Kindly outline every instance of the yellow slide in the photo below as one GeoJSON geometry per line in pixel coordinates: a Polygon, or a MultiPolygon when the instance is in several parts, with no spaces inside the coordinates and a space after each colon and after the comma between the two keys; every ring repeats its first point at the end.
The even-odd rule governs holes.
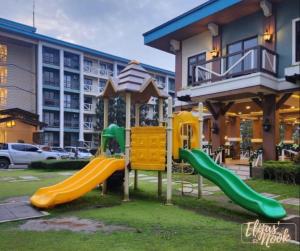
{"type": "Polygon", "coordinates": [[[31,203],[35,206],[41,208],[49,208],[53,207],[58,204],[69,202],[78,198],[90,191],[110,177],[115,171],[122,170],[125,168],[125,160],[123,159],[109,158],[99,157],[94,159],[81,170],[76,173],[72,176],[61,182],[55,185],[38,189],[38,190],[30,199],[31,203]]]}

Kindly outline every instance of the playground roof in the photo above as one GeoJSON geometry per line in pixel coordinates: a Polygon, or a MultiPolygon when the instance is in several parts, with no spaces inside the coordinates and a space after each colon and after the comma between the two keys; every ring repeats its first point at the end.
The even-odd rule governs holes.
{"type": "Polygon", "coordinates": [[[142,66],[139,62],[133,60],[123,69],[117,78],[110,78],[107,82],[106,86],[103,92],[100,96],[108,98],[116,96],[129,91],[132,95],[132,101],[135,103],[147,103],[151,97],[163,98],[166,99],[169,95],[160,87],[159,87],[155,79],[151,77],[151,76],[142,66]]]}

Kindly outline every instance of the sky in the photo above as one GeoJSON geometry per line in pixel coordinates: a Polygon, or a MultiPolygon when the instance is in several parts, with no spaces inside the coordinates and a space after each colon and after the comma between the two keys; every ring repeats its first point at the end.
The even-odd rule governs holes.
{"type": "MultiPolygon", "coordinates": [[[[39,33],[99,50],[115,55],[131,59],[135,59],[141,62],[174,71],[175,60],[173,55],[164,52],[144,45],[142,34],[159,25],[193,8],[207,0],[47,0],[35,0],[35,25],[39,33]]],[[[32,0],[0,0],[0,17],[29,25],[32,25],[32,0]]]]}

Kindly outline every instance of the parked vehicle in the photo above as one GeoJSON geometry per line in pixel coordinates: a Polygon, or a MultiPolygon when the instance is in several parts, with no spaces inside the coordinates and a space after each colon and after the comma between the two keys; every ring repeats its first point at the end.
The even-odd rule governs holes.
{"type": "Polygon", "coordinates": [[[93,156],[86,148],[82,147],[65,147],[65,150],[69,153],[70,157],[71,158],[75,158],[84,159],[91,158],[93,156]]]}
{"type": "Polygon", "coordinates": [[[57,154],[61,159],[68,159],[70,156],[70,154],[64,149],[60,147],[44,146],[43,146],[40,148],[44,151],[52,152],[57,154]]]}
{"type": "Polygon", "coordinates": [[[4,143],[0,144],[0,168],[7,168],[10,166],[22,165],[26,165],[34,161],[50,159],[58,159],[60,158],[58,154],[53,152],[44,151],[42,150],[38,147],[34,145],[21,143],[4,143]]]}

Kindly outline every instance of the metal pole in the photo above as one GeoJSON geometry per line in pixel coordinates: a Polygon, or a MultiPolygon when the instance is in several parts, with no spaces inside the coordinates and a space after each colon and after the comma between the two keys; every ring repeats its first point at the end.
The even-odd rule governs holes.
{"type": "Polygon", "coordinates": [[[122,201],[129,201],[129,172],[128,168],[130,160],[130,131],[131,123],[130,125],[131,119],[131,94],[127,92],[125,95],[126,107],[126,126],[125,131],[126,129],[125,148],[125,170],[124,189],[124,200],[122,201]]]}
{"type": "MultiPolygon", "coordinates": [[[[159,98],[158,109],[159,117],[158,115],[159,121],[159,126],[162,126],[163,124],[163,104],[164,100],[161,98],[159,98]]],[[[158,197],[161,197],[162,195],[162,172],[160,171],[158,171],[158,197]]]]}
{"type": "MultiPolygon", "coordinates": [[[[135,126],[139,126],[140,122],[139,123],[140,116],[139,118],[140,108],[140,104],[136,103],[138,104],[135,104],[135,126]]],[[[134,190],[137,190],[138,188],[138,170],[134,170],[134,190]]]]}
{"type": "MultiPolygon", "coordinates": [[[[104,98],[103,103],[104,104],[103,111],[103,129],[107,128],[108,126],[108,112],[109,106],[108,108],[109,102],[108,98],[104,98]]],[[[108,194],[107,193],[107,180],[105,180],[102,185],[102,195],[108,194]]],[[[104,152],[104,146],[101,145],[102,151],[103,154],[104,152]]],[[[101,133],[101,137],[102,139],[102,135],[101,133]]],[[[101,143],[103,143],[102,141],[101,143]]]]}
{"type": "Polygon", "coordinates": [[[168,99],[168,114],[167,133],[167,198],[166,203],[167,205],[171,205],[172,203],[172,115],[173,111],[172,110],[172,99],[170,96],[168,99]]]}
{"type": "MultiPolygon", "coordinates": [[[[198,106],[199,118],[199,148],[203,149],[202,148],[202,143],[203,125],[203,104],[201,101],[198,106]]],[[[203,179],[201,175],[198,174],[197,180],[198,182],[198,198],[199,200],[202,196],[203,179]]]]}

